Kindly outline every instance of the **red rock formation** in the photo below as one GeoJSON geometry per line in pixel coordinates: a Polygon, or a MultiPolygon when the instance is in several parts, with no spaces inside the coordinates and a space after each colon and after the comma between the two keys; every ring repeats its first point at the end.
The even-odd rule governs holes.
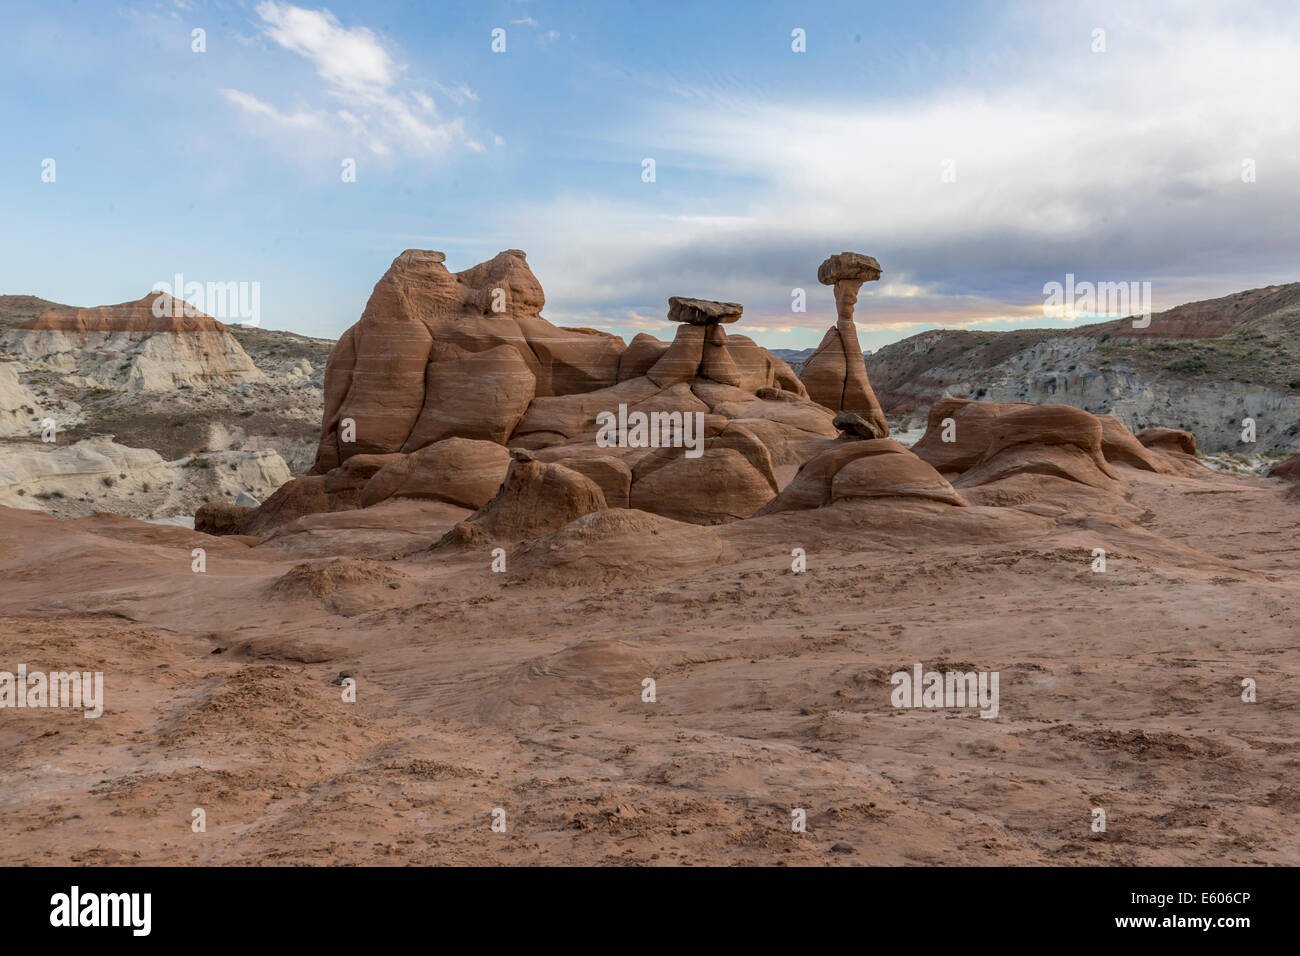
{"type": "Polygon", "coordinates": [[[879,279],[880,266],[872,257],[846,252],[827,259],[819,268],[818,277],[822,284],[834,284],[838,316],[836,325],[827,332],[814,355],[807,361],[800,376],[812,400],[835,411],[850,411],[861,416],[875,428],[878,439],[889,435],[889,425],[869,382],[853,316],[858,291],[863,282],[879,279]]]}
{"type": "Polygon", "coordinates": [[[442,543],[452,545],[474,545],[495,541],[516,541],[547,535],[581,516],[607,508],[601,489],[591,479],[566,467],[534,460],[511,460],[505,480],[496,496],[445,536],[442,543]]]}
{"type": "Polygon", "coordinates": [[[616,383],[623,344],[617,337],[587,329],[562,329],[540,317],[545,297],[521,250],[509,250],[460,274],[447,271],[442,253],[409,249],[400,255],[376,285],[360,320],[343,336],[332,354],[326,368],[324,426],[314,471],[323,473],[354,454],[409,450],[455,435],[505,441],[534,397],[589,391],[616,383]],[[346,418],[355,422],[355,442],[342,441],[340,423],[346,418]]]}
{"type": "Polygon", "coordinates": [[[898,497],[915,497],[961,506],[965,504],[962,498],[936,470],[900,443],[887,439],[858,440],[847,439],[830,443],[825,451],[808,461],[784,490],[756,514],[763,515],[824,507],[838,500],[898,497]]]}
{"type": "Polygon", "coordinates": [[[1179,429],[1158,427],[1144,430],[1137,436],[1137,440],[1145,447],[1184,455],[1197,456],[1197,449],[1195,437],[1191,432],[1179,429]]]}

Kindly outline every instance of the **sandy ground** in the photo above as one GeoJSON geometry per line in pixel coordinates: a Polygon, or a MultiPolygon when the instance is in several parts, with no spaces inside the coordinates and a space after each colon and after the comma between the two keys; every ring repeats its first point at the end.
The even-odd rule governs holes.
{"type": "Polygon", "coordinates": [[[493,573],[490,553],[428,550],[464,511],[428,502],[387,502],[368,511],[305,518],[262,545],[108,516],[61,522],[40,514],[0,510],[0,670],[102,670],[107,707],[97,720],[66,709],[0,709],[2,864],[1300,864],[1300,499],[1274,480],[1218,475],[1162,477],[1123,468],[1122,496],[1057,489],[1022,507],[966,507],[879,499],[706,529],[660,521],[663,531],[510,548],[508,572],[493,573]],[[990,720],[969,709],[894,709],[889,675],[919,662],[931,670],[997,670],[1001,712],[990,720]],[[345,702],[339,672],[355,674],[356,702],[345,702]],[[791,549],[806,549],[807,572],[791,572],[791,549]],[[1258,702],[1240,700],[1245,677],[1257,681],[1258,702]],[[193,547],[206,549],[206,572],[191,571],[193,547]],[[1090,570],[1095,547],[1107,549],[1107,571],[1090,570]],[[792,809],[806,811],[807,832],[792,832],[792,809]],[[1106,832],[1092,832],[1094,807],[1106,811],[1106,832]],[[642,679],[655,680],[656,702],[642,701],[642,679]],[[492,830],[494,809],[505,810],[505,833],[492,830]],[[194,809],[205,811],[206,831],[191,828],[194,809]]]}

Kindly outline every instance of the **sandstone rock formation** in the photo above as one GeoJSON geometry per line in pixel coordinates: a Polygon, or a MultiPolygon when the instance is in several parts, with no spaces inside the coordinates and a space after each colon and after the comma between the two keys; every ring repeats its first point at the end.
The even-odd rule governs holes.
{"type": "Polygon", "coordinates": [[[1201,467],[1181,450],[1195,445],[1190,433],[1160,430],[1135,437],[1115,416],[1092,414],[1072,406],[985,402],[948,398],[932,404],[925,434],[912,449],[961,489],[988,486],[1026,475],[1057,479],[1107,491],[1112,490],[1120,476],[1114,465],[1161,474],[1185,474],[1201,467]]]}
{"type": "Polygon", "coordinates": [[[466,501],[443,488],[450,476],[410,459],[452,438],[532,451],[543,462],[571,468],[597,484],[609,507],[630,507],[704,524],[746,518],[777,493],[780,483],[835,433],[829,410],[813,402],[791,367],[743,335],[727,335],[721,326],[741,316],[740,304],[674,297],[669,300],[669,316],[681,322],[672,343],[639,334],[626,349],[621,339],[586,329],[561,329],[540,317],[544,296],[521,251],[511,250],[462,273],[449,273],[441,253],[409,250],[398,257],[376,287],[361,318],[338,342],[326,366],[323,428],[312,479],[264,504],[261,516],[233,522],[246,530],[294,519],[313,506],[328,511],[369,506],[393,496],[410,475],[422,474],[422,495],[453,503],[466,501]],[[646,418],[650,432],[608,445],[598,440],[602,415],[646,418]],[[363,493],[353,458],[375,469],[363,493]]]}
{"type": "Polygon", "coordinates": [[[901,444],[889,439],[835,441],[822,453],[808,461],[784,490],[757,513],[761,516],[781,512],[825,507],[836,501],[851,499],[910,497],[921,498],[958,506],[966,504],[962,498],[936,470],[901,444]]]}
{"type": "Polygon", "coordinates": [[[1195,436],[1190,432],[1180,429],[1159,427],[1145,430],[1135,437],[1144,447],[1191,456],[1197,456],[1197,446],[1195,436]]]}
{"type": "Polygon", "coordinates": [[[819,267],[818,278],[821,283],[833,285],[837,309],[837,323],[826,334],[814,355],[805,364],[800,376],[811,399],[835,411],[849,411],[859,415],[874,427],[878,438],[889,436],[889,426],[868,379],[853,317],[858,292],[863,282],[877,280],[881,273],[879,263],[872,257],[850,252],[844,252],[830,257],[819,267]]]}
{"type": "Polygon", "coordinates": [[[607,508],[601,489],[589,478],[563,466],[537,461],[523,461],[516,459],[511,461],[504,481],[495,497],[445,536],[443,544],[474,545],[487,542],[512,541],[539,537],[558,530],[577,518],[607,508]]]}
{"type": "Polygon", "coordinates": [[[508,250],[459,274],[447,271],[442,253],[410,249],[400,255],[376,285],[360,320],[343,335],[330,357],[325,376],[325,413],[315,472],[324,473],[354,454],[411,451],[451,436],[505,442],[535,397],[575,394],[615,385],[624,344],[617,337],[587,329],[567,329],[554,326],[539,315],[546,299],[520,250],[508,250]],[[352,421],[356,440],[347,442],[341,422],[352,421]]]}

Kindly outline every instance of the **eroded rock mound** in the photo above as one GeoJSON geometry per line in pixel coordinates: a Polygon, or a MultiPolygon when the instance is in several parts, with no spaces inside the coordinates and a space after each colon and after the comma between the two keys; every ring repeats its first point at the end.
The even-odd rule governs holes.
{"type": "Polygon", "coordinates": [[[590,329],[563,329],[540,317],[545,297],[521,250],[509,250],[458,274],[446,270],[443,253],[411,249],[398,256],[374,289],[360,320],[341,338],[326,366],[324,424],[315,472],[327,471],[354,454],[415,450],[423,444],[454,436],[500,441],[508,437],[534,397],[585,392],[616,384],[622,339],[590,329]],[[346,441],[341,424],[345,419],[353,423],[355,441],[346,441]]]}
{"type": "Polygon", "coordinates": [[[758,515],[825,507],[838,500],[872,498],[917,497],[959,506],[966,504],[949,482],[932,467],[896,441],[888,439],[838,441],[806,463],[781,493],[759,511],[758,515]]]}
{"type": "Polygon", "coordinates": [[[569,585],[635,581],[648,576],[683,576],[706,570],[721,561],[725,550],[717,535],[709,529],[636,510],[602,510],[583,516],[540,540],[525,544],[510,560],[512,578],[533,583],[569,585]]]}
{"type": "Polygon", "coordinates": [[[565,467],[540,461],[512,459],[505,480],[496,496],[445,536],[441,543],[466,546],[495,541],[514,541],[541,536],[557,530],[575,519],[607,507],[601,488],[584,475],[565,467]]]}
{"type": "Polygon", "coordinates": [[[1120,477],[1114,464],[1162,474],[1182,473],[1184,468],[1163,451],[1162,442],[1195,442],[1189,433],[1162,435],[1151,446],[1135,437],[1115,416],[1094,414],[1066,405],[1035,405],[1024,403],[988,403],[950,398],[937,401],[931,408],[924,436],[913,446],[916,453],[964,489],[987,485],[1023,475],[1050,477],[1106,490],[1120,477]]]}
{"type": "Polygon", "coordinates": [[[1197,456],[1197,448],[1195,436],[1190,432],[1180,429],[1158,427],[1144,430],[1137,436],[1137,440],[1145,447],[1163,451],[1192,456],[1197,456]]]}
{"type": "Polygon", "coordinates": [[[410,578],[405,574],[376,561],[356,558],[341,558],[326,562],[309,562],[299,564],[269,584],[266,589],[271,596],[281,599],[318,601],[335,613],[349,614],[371,609],[399,598],[409,600],[414,587],[410,578]]]}

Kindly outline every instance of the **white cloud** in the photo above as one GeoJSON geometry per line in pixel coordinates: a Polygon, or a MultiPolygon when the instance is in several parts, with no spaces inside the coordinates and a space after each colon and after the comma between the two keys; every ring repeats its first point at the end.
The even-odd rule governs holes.
{"type": "MultiPolygon", "coordinates": [[[[388,50],[387,40],[364,26],[346,27],[328,10],[313,10],[267,0],[255,7],[263,34],[280,47],[310,61],[322,83],[319,93],[335,106],[287,114],[250,93],[222,89],[221,94],[247,112],[275,124],[301,130],[317,129],[332,139],[355,142],[379,157],[439,155],[457,144],[479,153],[484,147],[466,132],[464,117],[443,118],[430,94],[417,89],[403,89],[402,70],[388,50]]],[[[434,84],[458,105],[478,98],[465,84],[450,88],[434,84]]],[[[320,143],[302,142],[301,147],[319,153],[320,143]]]]}
{"type": "Polygon", "coordinates": [[[322,129],[325,121],[323,115],[304,112],[298,112],[291,114],[284,114],[274,107],[245,92],[229,88],[222,88],[217,91],[229,101],[249,113],[267,118],[282,126],[300,129],[322,129]]]}
{"type": "Polygon", "coordinates": [[[858,314],[867,323],[998,320],[1030,316],[1044,281],[1061,280],[1066,270],[1093,281],[1152,281],[1158,307],[1281,280],[1294,280],[1300,198],[1300,11],[1242,16],[1228,5],[1190,17],[1146,7],[1131,13],[1082,5],[1075,16],[1020,7],[990,31],[1024,55],[955,74],[958,78],[903,100],[819,97],[803,103],[692,91],[610,133],[609,153],[641,191],[616,203],[577,191],[508,215],[519,245],[538,249],[532,260],[554,306],[574,311],[618,310],[680,294],[742,301],[749,316],[781,326],[824,327],[829,292],[815,283],[815,266],[825,254],[851,248],[881,257],[886,280],[867,288],[858,314]],[[808,289],[810,313],[792,320],[788,305],[794,285],[808,289]],[[1094,55],[1089,48],[1093,23],[1106,24],[1109,52],[1094,55]],[[639,156],[657,158],[657,183],[639,184],[639,156]],[[1242,183],[1241,162],[1250,157],[1259,165],[1258,183],[1242,183]],[[944,159],[955,160],[956,182],[940,178],[944,159]]]}
{"type": "Polygon", "coordinates": [[[363,27],[344,29],[335,16],[327,10],[317,11],[271,2],[261,2],[255,9],[266,25],[265,32],[280,45],[304,56],[313,62],[322,78],[340,89],[358,92],[377,92],[390,87],[394,82],[396,69],[390,57],[372,31],[363,27]]]}

